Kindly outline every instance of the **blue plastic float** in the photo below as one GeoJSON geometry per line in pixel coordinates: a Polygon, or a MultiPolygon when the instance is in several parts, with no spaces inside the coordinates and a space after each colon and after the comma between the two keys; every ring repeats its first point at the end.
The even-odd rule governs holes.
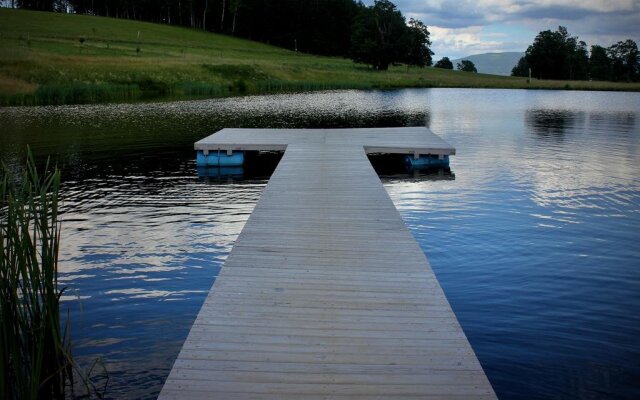
{"type": "Polygon", "coordinates": [[[436,168],[449,167],[449,156],[445,155],[441,157],[437,155],[420,155],[417,159],[412,155],[405,155],[405,166],[415,169],[436,168]]]}
{"type": "Polygon", "coordinates": [[[205,155],[203,150],[197,150],[196,165],[199,167],[238,167],[244,164],[244,151],[234,151],[229,156],[226,151],[217,151],[219,150],[210,151],[205,155]]]}

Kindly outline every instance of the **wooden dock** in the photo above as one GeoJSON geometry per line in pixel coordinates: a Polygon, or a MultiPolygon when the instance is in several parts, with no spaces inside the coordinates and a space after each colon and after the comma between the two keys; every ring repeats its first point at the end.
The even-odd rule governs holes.
{"type": "Polygon", "coordinates": [[[392,399],[401,398],[440,399],[496,399],[495,395],[424,254],[402,220],[366,156],[366,152],[453,155],[456,150],[425,128],[399,128],[393,129],[295,130],[250,130],[226,129],[195,144],[197,150],[287,150],[234,246],[197,317],[161,393],[159,399],[392,399]]]}

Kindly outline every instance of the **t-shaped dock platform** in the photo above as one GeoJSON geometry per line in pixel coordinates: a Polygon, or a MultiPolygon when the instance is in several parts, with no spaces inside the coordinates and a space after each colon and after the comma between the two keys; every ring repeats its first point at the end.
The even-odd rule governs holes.
{"type": "Polygon", "coordinates": [[[287,150],[235,244],[194,323],[160,395],[160,399],[392,399],[401,398],[440,399],[495,399],[494,393],[425,256],[403,222],[366,156],[366,152],[446,156],[456,153],[452,147],[425,128],[304,130],[226,129],[196,143],[196,151],[287,150]]]}

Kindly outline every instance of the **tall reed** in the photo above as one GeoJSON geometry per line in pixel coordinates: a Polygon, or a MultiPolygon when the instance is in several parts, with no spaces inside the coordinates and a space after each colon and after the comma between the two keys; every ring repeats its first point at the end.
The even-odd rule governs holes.
{"type": "MultiPolygon", "coordinates": [[[[121,101],[133,101],[141,98],[142,91],[138,84],[115,84],[111,83],[91,84],[75,82],[61,84],[47,84],[39,86],[34,93],[24,94],[0,94],[0,106],[25,106],[48,105],[83,104],[99,103],[121,101]]],[[[164,95],[164,92],[159,92],[158,95],[164,95]]]]}
{"type": "Polygon", "coordinates": [[[60,298],[64,290],[58,286],[57,270],[60,228],[58,217],[58,195],[60,184],[60,172],[47,166],[43,175],[39,175],[33,157],[30,152],[23,174],[16,178],[3,164],[0,174],[0,287],[0,397],[4,399],[34,399],[41,398],[64,399],[65,390],[73,385],[73,363],[70,356],[70,342],[68,334],[68,321],[63,329],[60,324],[60,298]]]}

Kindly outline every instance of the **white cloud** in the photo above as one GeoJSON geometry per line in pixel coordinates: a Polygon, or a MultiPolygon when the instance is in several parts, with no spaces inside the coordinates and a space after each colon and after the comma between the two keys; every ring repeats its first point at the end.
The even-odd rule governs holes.
{"type": "Polygon", "coordinates": [[[491,52],[518,51],[522,51],[529,44],[524,42],[520,42],[512,40],[511,36],[505,33],[494,32],[484,33],[484,27],[478,26],[473,26],[465,28],[446,28],[434,26],[429,28],[431,33],[432,45],[432,50],[436,53],[435,60],[445,56],[453,59],[475,54],[491,52]]]}
{"type": "MultiPolygon", "coordinates": [[[[632,0],[617,0],[613,1],[595,0],[565,0],[561,1],[553,0],[540,0],[536,1],[530,1],[526,2],[523,8],[550,8],[559,7],[579,9],[605,13],[616,12],[624,12],[636,10],[637,12],[639,2],[632,0]]],[[[482,0],[478,2],[483,2],[482,0]]]]}
{"type": "MultiPolygon", "coordinates": [[[[640,0],[477,0],[392,0],[405,16],[420,19],[427,25],[432,33],[433,49],[436,53],[436,58],[443,55],[462,56],[490,51],[524,51],[532,42],[538,32],[548,29],[556,30],[559,25],[566,26],[570,34],[576,35],[590,45],[597,44],[607,46],[620,40],[632,39],[640,42],[640,0]]],[[[373,0],[367,0],[366,4],[373,4],[373,0]]]]}

